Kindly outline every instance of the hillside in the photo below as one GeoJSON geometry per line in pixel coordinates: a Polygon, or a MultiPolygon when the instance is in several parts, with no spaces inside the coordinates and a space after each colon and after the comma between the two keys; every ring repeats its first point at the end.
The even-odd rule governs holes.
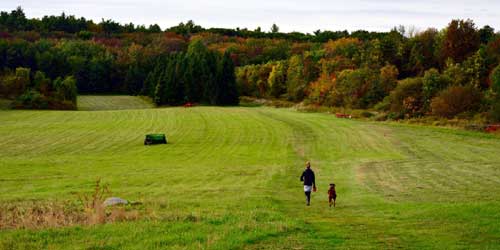
{"type": "Polygon", "coordinates": [[[395,120],[419,118],[460,119],[483,125],[500,123],[500,33],[488,24],[480,27],[473,20],[450,17],[450,22],[441,30],[425,25],[418,31],[410,27],[396,26],[383,32],[372,32],[367,30],[347,31],[318,30],[310,35],[296,32],[280,33],[276,24],[269,33],[259,28],[252,31],[245,29],[204,28],[190,21],[163,30],[153,24],[147,28],[133,23],[121,24],[112,20],[102,20],[98,23],[84,17],[63,14],[41,18],[27,17],[22,7],[9,11],[0,11],[0,97],[15,99],[15,108],[62,110],[76,109],[76,95],[95,94],[104,95],[115,94],[148,96],[156,105],[181,106],[188,102],[216,106],[236,106],[240,96],[283,100],[317,106],[352,109],[375,110],[381,113],[377,120],[395,120]]]}
{"type": "MultiPolygon", "coordinates": [[[[58,204],[77,200],[77,193],[91,192],[97,178],[109,186],[113,195],[141,203],[137,219],[104,224],[21,230],[0,228],[0,249],[318,249],[495,249],[499,246],[500,222],[500,138],[491,135],[437,128],[362,122],[336,118],[328,114],[300,113],[285,109],[249,108],[196,107],[192,108],[169,108],[82,112],[78,111],[0,111],[0,205],[27,207],[34,202],[51,202],[58,204]],[[318,192],[313,194],[312,206],[306,208],[299,178],[306,160],[310,160],[317,176],[318,192]],[[170,143],[166,145],[143,146],[145,133],[166,133],[170,143]],[[330,182],[337,183],[338,207],[330,209],[327,204],[326,190],[330,182]]],[[[121,97],[110,97],[112,107],[122,102],[121,97]]],[[[93,96],[82,98],[83,103],[94,102],[93,96]]]]}

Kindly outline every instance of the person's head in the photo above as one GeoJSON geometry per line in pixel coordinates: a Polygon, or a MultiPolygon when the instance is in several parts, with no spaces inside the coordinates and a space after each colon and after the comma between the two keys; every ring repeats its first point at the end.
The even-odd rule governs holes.
{"type": "Polygon", "coordinates": [[[305,166],[308,170],[311,166],[310,167],[310,163],[308,160],[305,165],[305,166]]]}
{"type": "Polygon", "coordinates": [[[330,187],[335,187],[335,185],[336,184],[332,183],[331,182],[330,187]]]}

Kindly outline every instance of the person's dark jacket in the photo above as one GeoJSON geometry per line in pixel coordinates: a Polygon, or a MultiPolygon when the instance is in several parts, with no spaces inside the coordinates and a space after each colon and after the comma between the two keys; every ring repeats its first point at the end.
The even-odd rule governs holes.
{"type": "Polygon", "coordinates": [[[315,187],[315,176],[313,171],[309,168],[302,173],[302,174],[300,178],[300,181],[303,181],[304,185],[310,186],[314,185],[315,187]]]}

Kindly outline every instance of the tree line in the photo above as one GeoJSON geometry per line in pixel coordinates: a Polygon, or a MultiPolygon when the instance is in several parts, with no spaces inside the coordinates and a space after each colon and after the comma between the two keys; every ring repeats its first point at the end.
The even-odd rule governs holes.
{"type": "MultiPolygon", "coordinates": [[[[121,24],[112,20],[102,20],[96,23],[83,17],[77,17],[63,13],[57,16],[53,15],[40,18],[27,18],[22,8],[19,7],[9,12],[5,11],[0,11],[0,31],[8,32],[25,31],[33,31],[43,33],[57,33],[62,32],[70,34],[75,34],[81,37],[90,37],[98,35],[104,35],[109,36],[127,33],[158,33],[163,31],[158,24],[152,24],[148,26],[131,23],[125,24],[121,24]]],[[[373,32],[362,30],[358,30],[353,32],[343,31],[316,30],[313,34],[298,32],[293,32],[287,33],[279,32],[279,27],[275,24],[271,27],[269,31],[263,31],[261,27],[251,30],[244,28],[237,28],[233,29],[223,28],[205,28],[195,24],[191,19],[185,23],[182,22],[175,26],[164,29],[167,32],[172,32],[180,35],[187,36],[202,33],[209,33],[232,37],[282,39],[294,41],[325,42],[345,37],[351,37],[363,40],[380,39],[387,35],[387,32],[373,32]]]]}
{"type": "Polygon", "coordinates": [[[288,59],[272,61],[266,63],[242,66],[236,69],[237,83],[242,94],[252,96],[267,98],[283,98],[293,101],[303,101],[310,104],[357,109],[375,109],[386,112],[389,118],[398,119],[432,115],[450,118],[456,117],[470,119],[500,121],[500,65],[500,35],[490,28],[477,29],[471,20],[453,20],[444,30],[429,29],[418,33],[411,37],[406,37],[394,32],[384,38],[365,41],[355,38],[342,38],[330,41],[300,54],[291,55],[288,59]]]}
{"type": "Polygon", "coordinates": [[[71,76],[63,77],[58,77],[55,79],[50,79],[41,71],[36,71],[33,75],[30,68],[17,67],[15,72],[10,72],[3,76],[2,83],[0,86],[0,93],[7,98],[12,97],[16,98],[13,104],[14,108],[41,109],[75,109],[76,107],[77,92],[75,79],[71,76]]]}
{"type": "MultiPolygon", "coordinates": [[[[235,104],[238,95],[284,99],[318,105],[365,109],[376,109],[386,112],[390,118],[405,118],[429,115],[500,120],[499,68],[500,58],[500,35],[488,26],[477,28],[472,20],[452,20],[446,28],[439,30],[431,28],[420,32],[407,32],[401,27],[383,33],[357,32],[331,32],[319,40],[282,36],[276,24],[268,33],[257,29],[253,35],[244,34],[247,30],[206,29],[191,22],[172,27],[164,31],[154,28],[149,31],[118,28],[113,21],[90,25],[88,20],[64,15],[29,20],[19,8],[9,13],[3,11],[0,16],[0,95],[16,98],[27,92],[42,99],[56,96],[57,87],[48,92],[26,83],[17,89],[10,79],[28,68],[30,82],[39,71],[53,82],[57,79],[72,79],[79,93],[114,93],[151,96],[158,104],[178,105],[188,102],[195,102],[218,105],[235,104]]],[[[316,32],[312,36],[319,37],[325,32],[316,32]]]]}
{"type": "MultiPolygon", "coordinates": [[[[43,39],[33,42],[20,39],[5,39],[0,42],[0,96],[18,100],[26,105],[16,105],[16,107],[34,108],[74,108],[76,104],[76,92],[81,94],[104,93],[112,93],[150,96],[159,105],[180,105],[187,102],[217,105],[238,105],[238,92],[235,82],[233,61],[228,51],[224,53],[209,49],[199,38],[189,42],[179,48],[166,46],[161,42],[142,47],[134,43],[119,48],[94,41],[74,40],[49,40],[43,39]],[[64,101],[71,100],[73,105],[54,104],[58,92],[46,91],[37,84],[31,84],[41,75],[55,82],[59,79],[68,80],[64,83],[73,84],[74,98],[62,99],[64,101]],[[20,72],[23,72],[22,80],[11,80],[19,77],[20,72]],[[29,96],[30,104],[25,100],[29,96]]],[[[50,90],[58,90],[57,85],[48,84],[50,90]]]]}
{"type": "MultiPolygon", "coordinates": [[[[234,65],[229,53],[226,51],[221,57],[219,54],[209,50],[200,40],[196,40],[190,43],[187,52],[183,52],[173,53],[158,60],[153,69],[147,76],[144,82],[142,93],[151,96],[156,104],[180,105],[186,103],[206,103],[212,105],[236,105],[240,102],[234,74],[234,65]]],[[[136,83],[140,84],[140,80],[136,83]]]]}

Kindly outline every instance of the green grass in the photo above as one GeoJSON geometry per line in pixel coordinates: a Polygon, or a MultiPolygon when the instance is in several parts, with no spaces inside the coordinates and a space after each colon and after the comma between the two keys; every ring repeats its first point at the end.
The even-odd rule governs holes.
{"type": "MultiPolygon", "coordinates": [[[[104,111],[0,111],[0,203],[17,203],[27,200],[58,201],[75,200],[75,193],[91,191],[97,177],[109,185],[115,196],[141,201],[154,216],[134,221],[101,225],[35,230],[0,230],[0,249],[397,249],[500,249],[500,138],[491,135],[439,128],[364,122],[336,118],[332,115],[259,107],[234,108],[196,107],[187,108],[136,109],[104,111]],[[312,206],[306,208],[301,184],[298,180],[306,160],[310,160],[317,176],[318,192],[313,194],[312,206]],[[144,135],[148,133],[165,133],[170,141],[167,145],[143,146],[144,135]],[[338,185],[338,208],[330,209],[327,205],[326,187],[333,181],[338,185]]],[[[95,108],[87,102],[88,109],[102,109],[106,106],[100,97],[95,108]]],[[[123,102],[112,96],[110,103],[123,102]]]]}
{"type": "Polygon", "coordinates": [[[78,102],[78,110],[86,111],[109,110],[117,110],[138,109],[142,109],[153,108],[154,106],[151,102],[146,99],[146,97],[142,98],[131,96],[116,95],[114,96],[106,95],[108,96],[97,96],[83,95],[78,97],[77,104],[78,102]]]}

